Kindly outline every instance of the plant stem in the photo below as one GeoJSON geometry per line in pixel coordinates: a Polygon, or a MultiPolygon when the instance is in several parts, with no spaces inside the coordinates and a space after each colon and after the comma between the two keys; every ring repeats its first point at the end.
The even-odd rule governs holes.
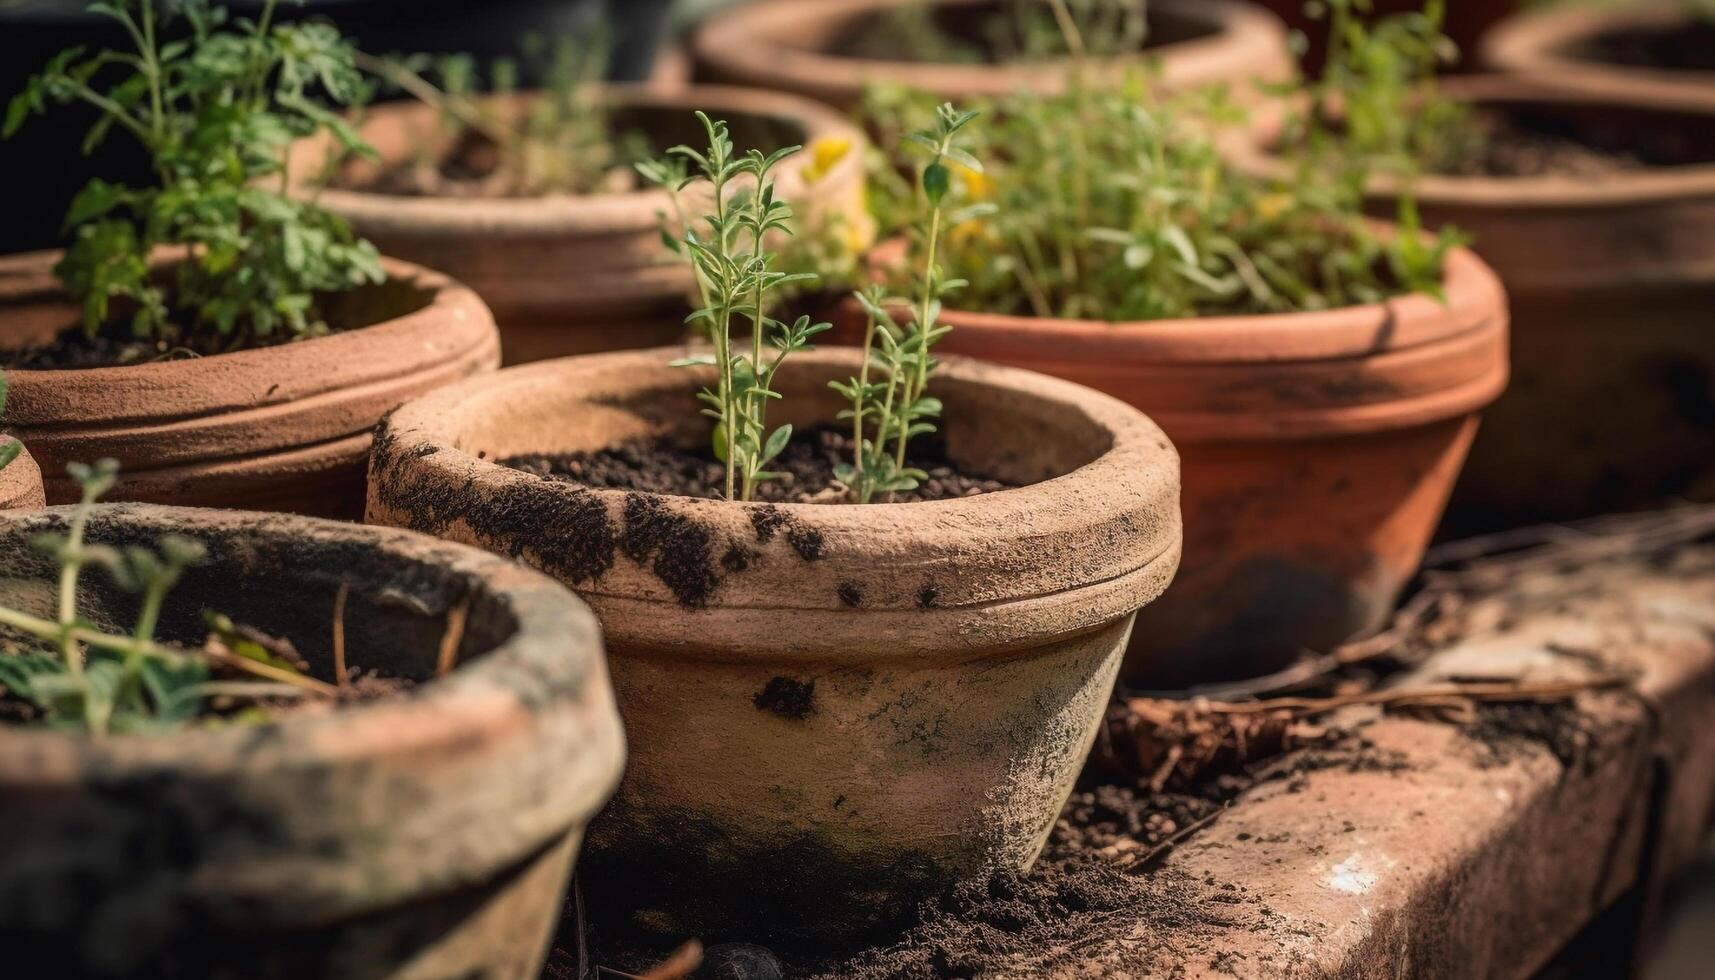
{"type": "Polygon", "coordinates": [[[862,349],[866,355],[862,358],[857,385],[853,400],[853,473],[859,485],[854,488],[860,503],[868,503],[872,492],[870,475],[863,456],[865,410],[870,362],[870,352],[879,320],[875,313],[871,312],[868,317],[862,349]]]}
{"type": "MultiPolygon", "coordinates": [[[[903,469],[912,418],[910,409],[921,396],[927,380],[929,349],[927,335],[934,327],[931,318],[936,289],[936,265],[942,218],[942,207],[937,203],[932,209],[929,234],[926,245],[925,269],[919,306],[916,319],[916,329],[924,338],[913,376],[905,380],[905,397],[903,401],[895,452],[896,472],[903,469]]],[[[888,499],[893,500],[894,495],[891,491],[888,499]]]]}
{"type": "Polygon", "coordinates": [[[79,553],[82,548],[90,507],[96,495],[86,488],[81,505],[74,512],[65,550],[70,559],[62,565],[59,585],[57,633],[63,658],[72,677],[81,681],[83,674],[83,656],[72,630],[77,618],[77,589],[79,576],[83,562],[79,553]]]}
{"type": "Polygon", "coordinates": [[[47,641],[67,635],[73,641],[95,648],[123,654],[136,648],[145,656],[172,662],[199,656],[231,668],[301,688],[309,692],[329,696],[337,693],[337,689],[319,680],[233,654],[206,650],[179,650],[153,642],[139,643],[135,637],[110,634],[89,627],[74,627],[68,631],[57,623],[0,606],[0,626],[6,626],[47,641]]]}

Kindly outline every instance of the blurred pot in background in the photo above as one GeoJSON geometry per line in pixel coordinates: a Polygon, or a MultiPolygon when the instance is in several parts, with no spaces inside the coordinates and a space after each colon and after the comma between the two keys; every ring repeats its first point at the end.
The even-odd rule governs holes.
{"type": "MultiPolygon", "coordinates": [[[[606,21],[614,39],[611,77],[617,81],[647,78],[671,0],[488,0],[480,4],[454,0],[284,0],[276,15],[287,19],[324,18],[332,20],[366,52],[470,53],[482,59],[516,53],[525,35],[554,36],[590,32],[606,21]]],[[[72,198],[92,177],[135,183],[147,182],[149,170],[140,152],[114,141],[89,158],[80,151],[95,114],[67,107],[2,144],[9,180],[32,191],[15,197],[0,228],[0,254],[62,244],[61,221],[72,198]]],[[[0,0],[0,102],[8,101],[55,52],[78,45],[94,48],[123,41],[120,27],[104,15],[88,11],[86,0],[0,0]]],[[[255,16],[264,6],[262,0],[229,0],[224,4],[233,16],[255,16]]]]}

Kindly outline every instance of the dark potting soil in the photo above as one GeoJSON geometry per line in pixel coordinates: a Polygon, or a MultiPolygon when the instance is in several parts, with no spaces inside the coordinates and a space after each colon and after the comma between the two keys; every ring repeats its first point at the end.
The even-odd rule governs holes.
{"type": "MultiPolygon", "coordinates": [[[[22,348],[0,349],[0,367],[16,370],[82,369],[132,365],[190,359],[288,344],[298,339],[281,330],[277,339],[262,339],[249,332],[228,336],[209,330],[181,330],[179,339],[172,342],[134,337],[127,318],[117,318],[91,337],[79,326],[67,327],[46,344],[22,348]]],[[[356,324],[350,327],[333,329],[354,329],[368,324],[356,324]]]]}
{"type": "Polygon", "coordinates": [[[1621,65],[1689,71],[1715,71],[1715,24],[1704,18],[1687,17],[1683,23],[1670,27],[1650,27],[1612,31],[1598,36],[1572,49],[1581,58],[1621,65]]]}
{"type": "MultiPolygon", "coordinates": [[[[517,199],[549,196],[522,190],[501,170],[501,155],[493,143],[485,139],[466,136],[436,161],[401,160],[384,166],[370,179],[360,182],[334,182],[338,185],[365,192],[396,196],[459,199],[517,199]]],[[[638,175],[626,160],[646,156],[647,141],[634,134],[621,140],[622,160],[588,181],[587,186],[573,187],[562,193],[591,194],[622,194],[638,189],[638,175]]]]}
{"type": "Polygon", "coordinates": [[[1591,763],[1590,750],[1596,736],[1592,718],[1569,701],[1547,703],[1525,702],[1476,705],[1476,719],[1460,730],[1479,747],[1479,761],[1485,767],[1505,765],[1532,752],[1546,748],[1565,769],[1579,768],[1591,763]]]}
{"type": "Polygon", "coordinates": [[[1483,120],[1484,134],[1468,153],[1441,162],[1436,171],[1449,176],[1529,177],[1595,177],[1647,169],[1651,164],[1631,152],[1600,146],[1569,134],[1550,132],[1513,124],[1501,119],[1483,120]]]}
{"type": "MultiPolygon", "coordinates": [[[[724,470],[708,447],[691,450],[642,440],[596,451],[556,455],[526,455],[501,460],[500,464],[548,479],[594,487],[713,499],[722,497],[724,470]]],[[[770,503],[846,503],[851,499],[834,478],[836,464],[851,460],[851,435],[829,425],[797,432],[769,469],[786,474],[780,479],[759,485],[755,500],[770,503]]],[[[933,440],[920,437],[912,442],[913,455],[907,463],[928,473],[928,478],[918,489],[897,494],[896,502],[915,502],[961,498],[1013,488],[1014,484],[958,470],[947,458],[944,449],[933,440]]]]}
{"type": "Polygon", "coordinates": [[[90,338],[80,327],[70,327],[56,335],[50,343],[24,348],[0,349],[0,366],[16,370],[80,369],[129,365],[194,358],[229,352],[215,341],[225,338],[195,337],[184,343],[169,343],[138,339],[130,335],[128,326],[115,325],[90,338]]]}

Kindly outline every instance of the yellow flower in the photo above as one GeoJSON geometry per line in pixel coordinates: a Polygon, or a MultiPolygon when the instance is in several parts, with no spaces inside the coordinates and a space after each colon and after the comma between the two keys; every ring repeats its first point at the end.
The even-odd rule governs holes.
{"type": "Polygon", "coordinates": [[[1290,208],[1293,202],[1290,194],[1284,193],[1273,193],[1257,198],[1256,209],[1259,217],[1265,221],[1272,221],[1278,218],[1290,208]]]}
{"type": "Polygon", "coordinates": [[[802,168],[801,175],[807,183],[815,183],[826,177],[832,169],[849,155],[852,149],[852,140],[845,137],[824,137],[815,141],[811,147],[811,161],[802,168]]]}
{"type": "Polygon", "coordinates": [[[993,196],[995,188],[994,181],[984,173],[974,170],[963,165],[954,163],[953,169],[962,182],[968,196],[974,200],[986,200],[993,196]]]}

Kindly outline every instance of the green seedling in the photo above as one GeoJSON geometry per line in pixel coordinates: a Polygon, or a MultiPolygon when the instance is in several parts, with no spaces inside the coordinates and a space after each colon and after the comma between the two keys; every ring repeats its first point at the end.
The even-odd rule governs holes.
{"type": "Polygon", "coordinates": [[[199,349],[232,349],[290,340],[328,331],[320,297],[383,279],[378,254],[337,217],[289,194],[288,149],[294,140],[326,130],[353,152],[371,152],[331,105],[357,104],[366,90],[351,47],[329,24],[276,24],[277,0],[266,0],[257,20],[228,20],[224,9],[196,0],[113,0],[91,3],[90,10],[120,23],[133,45],[130,50],[63,50],[11,101],[0,133],[10,137],[31,116],[62,104],[83,103],[100,113],[84,144],[90,153],[117,129],[139,142],[152,162],[154,184],[135,188],[95,179],[76,196],[65,219],[73,240],[55,271],[82,305],[85,331],[93,337],[119,315],[127,316],[134,336],[176,346],[200,338],[199,349]],[[166,41],[162,23],[169,11],[184,19],[189,37],[166,41]],[[167,274],[156,264],[160,259],[178,259],[167,274]]]}

